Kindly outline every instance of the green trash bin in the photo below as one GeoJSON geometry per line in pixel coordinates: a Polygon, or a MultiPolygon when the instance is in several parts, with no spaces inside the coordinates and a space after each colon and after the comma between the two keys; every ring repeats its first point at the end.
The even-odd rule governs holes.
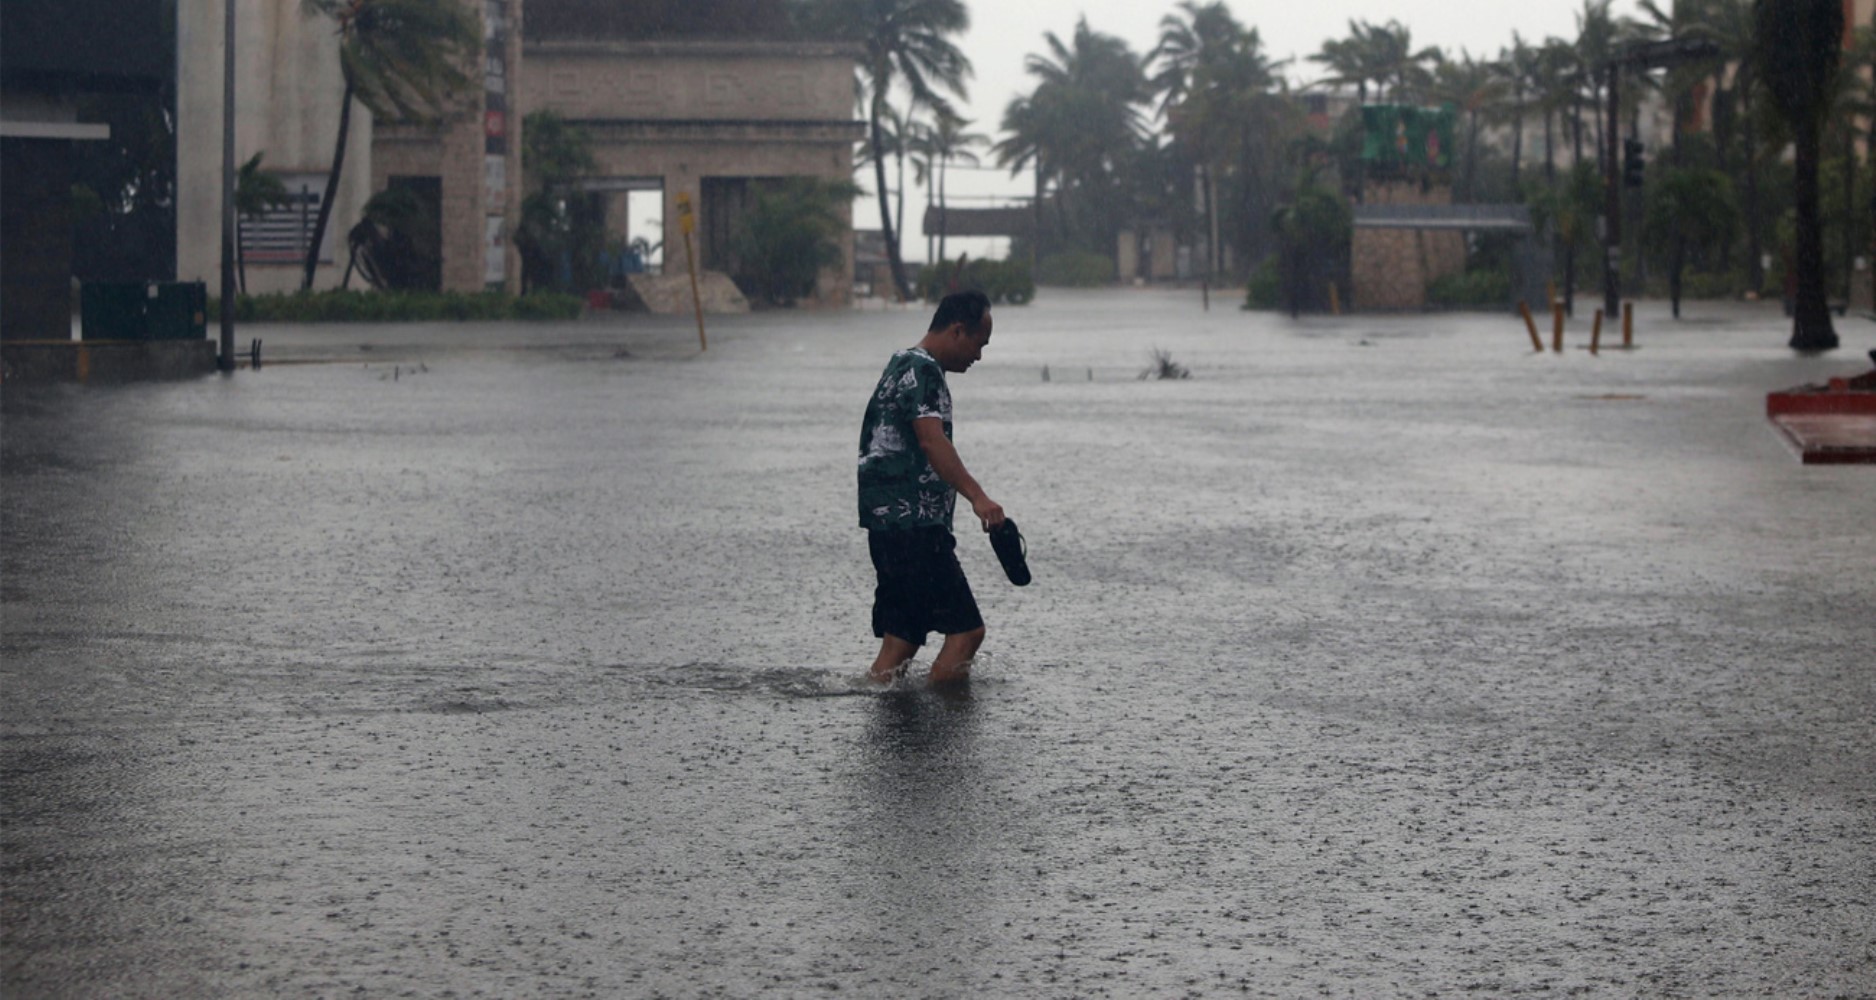
{"type": "Polygon", "coordinates": [[[85,340],[186,340],[206,338],[206,285],[202,282],[88,282],[81,289],[81,337],[85,340]]]}

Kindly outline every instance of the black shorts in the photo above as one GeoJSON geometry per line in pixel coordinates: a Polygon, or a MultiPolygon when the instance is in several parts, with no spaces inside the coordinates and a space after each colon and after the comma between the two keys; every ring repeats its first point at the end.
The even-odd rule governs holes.
{"type": "Polygon", "coordinates": [[[878,579],[872,616],[874,636],[893,636],[922,647],[929,631],[948,635],[973,631],[984,624],[970,587],[955,554],[956,540],[947,527],[935,526],[868,531],[869,549],[878,579]]]}

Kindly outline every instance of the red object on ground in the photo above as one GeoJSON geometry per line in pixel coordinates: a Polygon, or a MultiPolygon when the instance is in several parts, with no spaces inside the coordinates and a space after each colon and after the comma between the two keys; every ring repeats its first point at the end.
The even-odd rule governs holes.
{"type": "Polygon", "coordinates": [[[1803,464],[1876,464],[1876,370],[1858,376],[1830,378],[1825,385],[1809,385],[1767,394],[1766,416],[1800,455],[1803,464]]]}
{"type": "Polygon", "coordinates": [[[612,293],[601,287],[586,293],[586,309],[612,309],[612,293]]]}

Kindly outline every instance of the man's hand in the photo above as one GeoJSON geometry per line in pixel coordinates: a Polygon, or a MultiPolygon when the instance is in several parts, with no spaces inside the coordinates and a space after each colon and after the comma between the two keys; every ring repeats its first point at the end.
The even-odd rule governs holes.
{"type": "Polygon", "coordinates": [[[1006,517],[1002,507],[985,496],[981,496],[977,499],[972,501],[972,509],[982,524],[986,532],[1003,523],[1006,517]]]}

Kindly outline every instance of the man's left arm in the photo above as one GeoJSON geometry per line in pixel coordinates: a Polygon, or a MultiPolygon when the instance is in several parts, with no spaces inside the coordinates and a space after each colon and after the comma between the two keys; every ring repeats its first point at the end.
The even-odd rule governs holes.
{"type": "Polygon", "coordinates": [[[986,530],[1002,524],[1006,518],[1002,507],[990,499],[964,465],[953,444],[944,434],[942,420],[937,417],[921,417],[911,421],[918,444],[934,471],[948,484],[971,503],[972,509],[986,530]]]}

